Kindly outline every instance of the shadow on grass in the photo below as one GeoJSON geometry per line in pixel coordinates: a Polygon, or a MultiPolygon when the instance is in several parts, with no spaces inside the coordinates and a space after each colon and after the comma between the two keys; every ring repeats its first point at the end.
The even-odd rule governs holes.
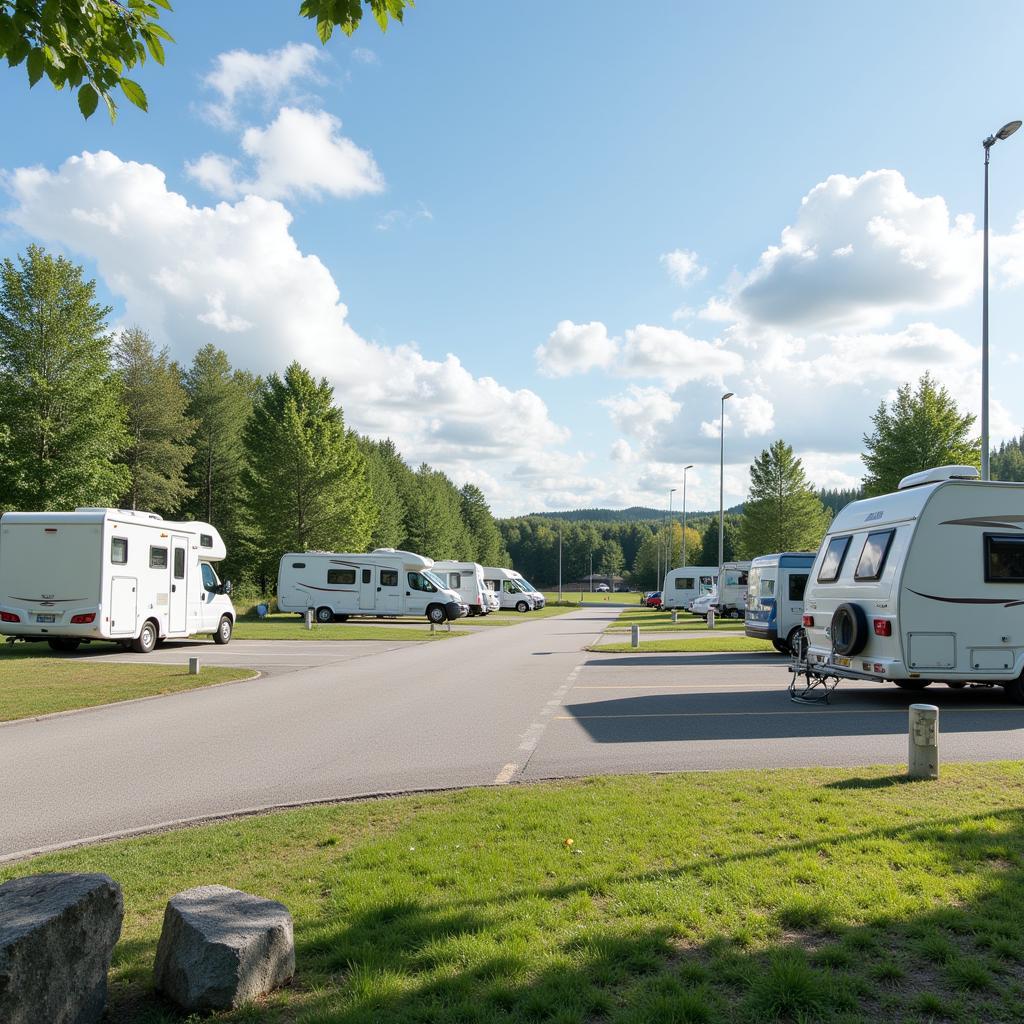
{"type": "Polygon", "coordinates": [[[842,790],[866,790],[890,788],[903,785],[925,783],[931,780],[919,778],[912,778],[905,774],[893,775],[874,778],[851,778],[823,784],[823,788],[842,790]]]}

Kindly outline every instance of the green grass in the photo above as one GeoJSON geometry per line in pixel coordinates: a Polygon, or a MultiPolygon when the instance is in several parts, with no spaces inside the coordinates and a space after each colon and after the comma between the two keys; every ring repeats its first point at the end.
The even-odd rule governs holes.
{"type": "Polygon", "coordinates": [[[683,1024],[687,1022],[867,1024],[948,1020],[963,1024],[1020,1021],[1024,966],[1024,767],[1016,762],[944,766],[941,781],[908,783],[884,769],[759,771],[610,778],[396,799],[286,812],[47,856],[0,869],[0,879],[43,871],[104,871],[124,886],[126,917],[111,975],[110,1024],[168,1024],[182,1021],[151,993],[152,964],[165,901],[171,894],[196,884],[222,883],[284,901],[294,914],[298,971],[294,984],[253,1007],[210,1017],[214,1022],[300,1024],[683,1024]],[[925,959],[920,947],[929,937],[947,943],[953,953],[941,960],[925,959]]]}
{"type": "MultiPolygon", "coordinates": [[[[646,629],[657,631],[698,631],[708,629],[705,617],[698,618],[685,611],[679,611],[676,624],[672,622],[672,611],[661,611],[653,609],[637,608],[624,610],[608,628],[608,632],[628,632],[634,624],[639,625],[642,631],[646,629]]],[[[715,630],[743,632],[744,626],[743,620],[715,618],[715,630]]]]}
{"type": "Polygon", "coordinates": [[[459,624],[470,620],[456,620],[450,632],[442,625],[432,634],[425,618],[388,620],[358,620],[347,623],[315,624],[312,630],[307,630],[302,620],[295,614],[275,613],[261,621],[256,618],[240,618],[236,623],[234,633],[235,639],[254,640],[302,640],[335,641],[370,640],[393,641],[428,641],[466,635],[466,631],[459,631],[459,624]]]}
{"type": "Polygon", "coordinates": [[[740,652],[773,652],[774,648],[770,641],[742,636],[734,636],[670,639],[644,640],[642,632],[639,648],[633,648],[629,642],[604,643],[586,647],[590,651],[600,653],[661,652],[665,653],[740,652]]]}
{"type": "MultiPolygon", "coordinates": [[[[563,588],[562,597],[563,602],[574,605],[579,605],[581,596],[584,604],[597,603],[614,605],[619,604],[632,604],[639,605],[641,594],[636,592],[628,593],[602,593],[585,591],[581,593],[563,588]]],[[[558,590],[542,592],[549,605],[558,601],[558,590]]]]}
{"type": "Polygon", "coordinates": [[[139,698],[188,690],[231,680],[251,678],[258,673],[250,670],[226,667],[203,667],[197,676],[188,675],[186,666],[115,663],[91,663],[87,656],[77,655],[51,656],[50,648],[34,645],[5,645],[0,651],[0,722],[139,698]]]}

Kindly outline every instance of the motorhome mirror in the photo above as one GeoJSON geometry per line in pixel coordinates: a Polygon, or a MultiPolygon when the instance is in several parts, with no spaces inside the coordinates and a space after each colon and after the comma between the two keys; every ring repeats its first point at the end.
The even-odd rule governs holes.
{"type": "Polygon", "coordinates": [[[221,590],[224,595],[230,596],[233,590],[233,586],[232,581],[226,580],[222,585],[221,590]]]}

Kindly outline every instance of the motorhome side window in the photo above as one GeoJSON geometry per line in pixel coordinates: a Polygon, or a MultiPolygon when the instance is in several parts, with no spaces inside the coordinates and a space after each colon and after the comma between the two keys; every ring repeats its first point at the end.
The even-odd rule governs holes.
{"type": "Polygon", "coordinates": [[[771,578],[761,578],[759,585],[758,596],[765,598],[774,598],[775,580],[771,578]]]}
{"type": "Polygon", "coordinates": [[[168,550],[166,547],[150,546],[149,564],[150,568],[161,569],[166,569],[168,566],[168,550]]]}
{"type": "Polygon", "coordinates": [[[502,588],[504,592],[509,594],[513,594],[517,592],[516,588],[511,580],[503,580],[502,583],[502,588]]]}
{"type": "Polygon", "coordinates": [[[398,571],[381,569],[379,577],[381,586],[385,586],[394,587],[398,585],[398,571]]]}
{"type": "Polygon", "coordinates": [[[788,582],[788,593],[790,601],[802,601],[808,578],[808,574],[790,574],[788,582]]]}
{"type": "Polygon", "coordinates": [[[219,585],[217,577],[211,565],[204,562],[201,566],[202,577],[204,588],[207,592],[216,592],[219,585]]]}
{"type": "Polygon", "coordinates": [[[354,569],[329,569],[327,572],[327,582],[331,585],[350,585],[355,583],[356,575],[354,569]]]}
{"type": "Polygon", "coordinates": [[[695,582],[694,578],[681,578],[677,577],[675,581],[675,588],[678,590],[689,590],[694,589],[695,582]]]}
{"type": "Polygon", "coordinates": [[[459,589],[462,585],[461,574],[456,572],[448,573],[448,587],[454,589],[459,589]]]}
{"type": "Polygon", "coordinates": [[[204,548],[213,548],[213,539],[212,535],[206,534],[200,534],[200,546],[204,548]]]}
{"type": "Polygon", "coordinates": [[[833,538],[829,543],[817,578],[819,582],[824,583],[835,582],[839,577],[851,537],[847,536],[833,538]]]}
{"type": "Polygon", "coordinates": [[[364,568],[361,572],[361,578],[363,584],[370,584],[372,580],[372,570],[364,568]]]}
{"type": "Polygon", "coordinates": [[[423,592],[436,592],[435,586],[420,573],[415,571],[408,572],[408,582],[411,589],[423,592]]]}
{"type": "Polygon", "coordinates": [[[127,564],[128,558],[128,542],[127,538],[119,537],[111,538],[111,563],[122,565],[127,564]]]}
{"type": "Polygon", "coordinates": [[[988,534],[984,536],[985,558],[985,582],[1024,582],[1024,537],[988,534]]]}
{"type": "Polygon", "coordinates": [[[173,557],[174,561],[173,570],[173,575],[175,579],[185,579],[185,550],[182,548],[175,548],[173,557]]]}
{"type": "Polygon", "coordinates": [[[896,530],[887,530],[869,533],[866,539],[856,568],[854,577],[856,581],[874,581],[880,578],[885,565],[888,552],[896,530]]]}
{"type": "Polygon", "coordinates": [[[296,563],[292,563],[292,568],[297,569],[302,569],[306,568],[306,563],[302,562],[298,562],[296,563]]]}

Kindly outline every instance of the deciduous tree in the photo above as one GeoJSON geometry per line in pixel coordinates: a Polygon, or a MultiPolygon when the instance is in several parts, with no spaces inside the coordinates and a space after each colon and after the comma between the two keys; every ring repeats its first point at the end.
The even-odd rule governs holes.
{"type": "Polygon", "coordinates": [[[472,544],[472,558],[483,566],[504,566],[509,561],[508,554],[483,491],[473,483],[466,483],[459,491],[462,519],[469,533],[472,544]]]}

